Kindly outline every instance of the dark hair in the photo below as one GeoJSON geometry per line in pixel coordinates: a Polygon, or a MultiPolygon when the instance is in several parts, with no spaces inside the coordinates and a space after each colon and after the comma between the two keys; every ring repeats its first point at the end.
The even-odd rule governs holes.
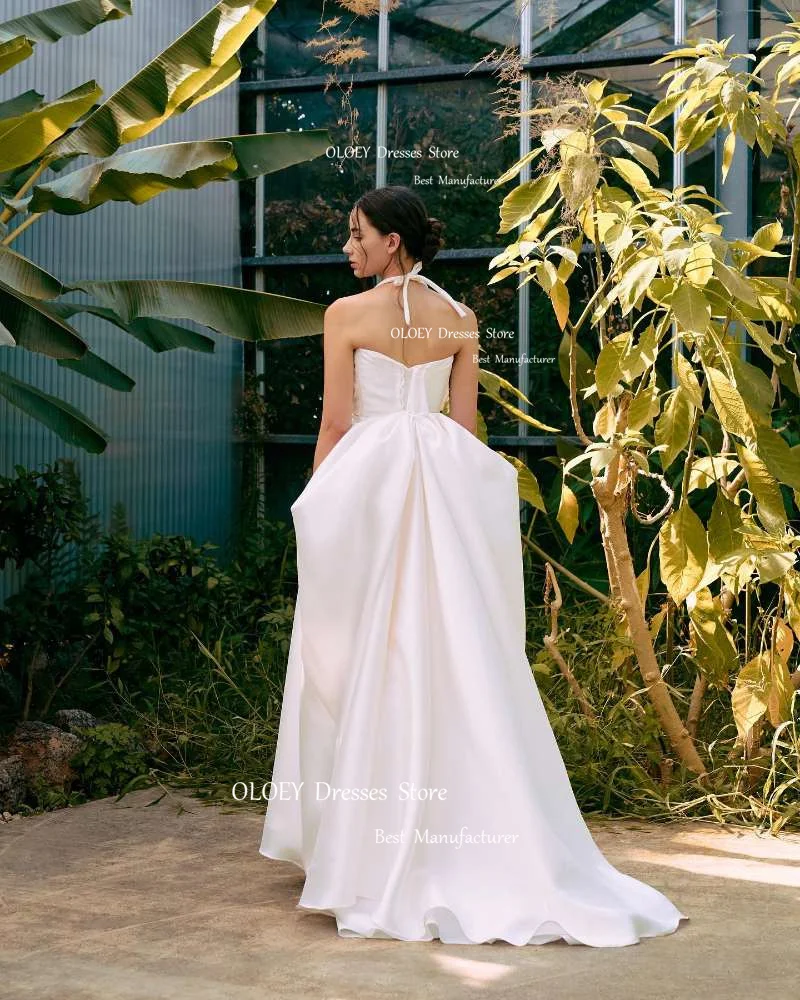
{"type": "Polygon", "coordinates": [[[428,215],[424,201],[416,192],[404,185],[391,185],[370,190],[360,197],[354,207],[364,212],[374,227],[386,235],[394,231],[399,234],[403,244],[410,255],[427,266],[434,258],[443,245],[442,232],[444,226],[441,221],[428,215]]]}

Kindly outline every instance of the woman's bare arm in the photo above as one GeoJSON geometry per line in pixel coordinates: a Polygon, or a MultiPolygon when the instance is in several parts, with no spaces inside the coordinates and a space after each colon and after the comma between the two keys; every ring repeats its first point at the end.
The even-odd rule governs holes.
{"type": "Polygon", "coordinates": [[[467,314],[470,320],[470,328],[474,333],[474,337],[464,341],[463,345],[455,354],[450,380],[450,397],[449,416],[463,426],[471,433],[475,434],[477,425],[477,410],[479,355],[478,326],[476,316],[472,310],[467,309],[467,314]]]}
{"type": "Polygon", "coordinates": [[[345,299],[337,299],[327,307],[324,316],[323,336],[324,374],[323,402],[320,426],[313,462],[314,472],[352,425],[352,405],[354,380],[353,365],[354,349],[348,338],[349,321],[349,305],[345,299]]]}

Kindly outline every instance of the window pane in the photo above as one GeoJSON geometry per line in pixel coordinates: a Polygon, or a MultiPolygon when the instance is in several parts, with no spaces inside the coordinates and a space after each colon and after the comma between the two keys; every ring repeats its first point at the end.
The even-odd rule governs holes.
{"type": "Polygon", "coordinates": [[[326,92],[287,92],[267,95],[267,131],[328,128],[331,139],[329,154],[266,176],[266,226],[267,252],[272,255],[340,252],[347,239],[349,213],[356,199],[375,184],[375,90],[368,88],[353,91],[348,99],[333,89],[326,92]]]}
{"type": "Polygon", "coordinates": [[[488,190],[493,181],[518,158],[518,136],[500,138],[504,128],[493,114],[494,85],[486,79],[391,87],[389,93],[388,140],[386,150],[388,184],[406,184],[421,193],[430,213],[446,223],[445,237],[447,249],[492,247],[498,245],[499,205],[511,187],[488,190]]]}
{"type": "Polygon", "coordinates": [[[349,15],[342,17],[340,24],[322,32],[319,25],[342,11],[318,0],[288,0],[288,2],[276,3],[266,19],[266,51],[263,58],[252,38],[243,55],[244,68],[242,79],[255,79],[257,63],[263,61],[265,79],[288,78],[323,77],[332,71],[361,72],[377,69],[377,44],[378,16],[355,18],[349,15]],[[345,51],[356,57],[339,66],[323,62],[322,57],[333,51],[334,43],[309,46],[308,42],[313,39],[329,39],[338,36],[347,39],[345,51]]]}
{"type": "MultiPolygon", "coordinates": [[[[634,52],[639,49],[659,48],[671,45],[674,37],[673,18],[673,0],[658,0],[654,3],[644,0],[588,0],[579,4],[572,0],[546,0],[532,3],[532,49],[535,56],[548,56],[612,50],[634,52]]],[[[690,20],[693,12],[690,4],[690,20]]]]}
{"type": "Polygon", "coordinates": [[[766,0],[760,4],[760,38],[767,38],[784,30],[788,22],[797,18],[796,9],[790,13],[787,12],[787,6],[796,8],[796,4],[788,5],[781,3],[770,2],[766,0]]]}
{"type": "Polygon", "coordinates": [[[400,5],[389,14],[390,68],[469,63],[480,60],[494,49],[519,44],[519,16],[515,8],[520,4],[512,2],[503,3],[496,0],[401,0],[400,5]]]}
{"type": "Polygon", "coordinates": [[[686,5],[687,13],[687,25],[686,36],[690,39],[706,38],[717,39],[716,3],[709,0],[688,0],[686,5]]]}
{"type": "MultiPolygon", "coordinates": [[[[782,201],[781,189],[787,178],[788,167],[785,153],[777,149],[767,158],[760,152],[756,154],[758,159],[757,182],[753,185],[752,198],[752,229],[754,233],[761,226],[774,222],[787,207],[782,201]]],[[[787,220],[785,216],[781,218],[785,235],[791,236],[791,217],[787,220]]],[[[725,200],[723,184],[721,201],[725,200]]]]}

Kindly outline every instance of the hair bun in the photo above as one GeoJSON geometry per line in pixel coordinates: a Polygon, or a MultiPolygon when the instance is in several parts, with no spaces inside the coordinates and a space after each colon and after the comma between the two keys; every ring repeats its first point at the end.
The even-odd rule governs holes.
{"type": "Polygon", "coordinates": [[[443,245],[442,233],[444,225],[440,220],[434,217],[427,216],[427,229],[425,239],[425,243],[422,255],[423,264],[429,264],[443,245]]]}

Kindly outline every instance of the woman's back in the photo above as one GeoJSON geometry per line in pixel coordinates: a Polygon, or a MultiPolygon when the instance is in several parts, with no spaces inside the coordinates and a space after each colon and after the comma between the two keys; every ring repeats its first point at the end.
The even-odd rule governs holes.
{"type": "Polygon", "coordinates": [[[353,346],[381,352],[409,366],[420,364],[455,355],[461,350],[477,353],[477,325],[474,313],[463,304],[453,299],[442,289],[429,288],[414,276],[408,280],[406,290],[410,323],[404,319],[401,281],[381,283],[374,288],[350,297],[352,320],[350,339],[353,346]],[[454,305],[459,307],[463,315],[459,315],[454,305]]]}

